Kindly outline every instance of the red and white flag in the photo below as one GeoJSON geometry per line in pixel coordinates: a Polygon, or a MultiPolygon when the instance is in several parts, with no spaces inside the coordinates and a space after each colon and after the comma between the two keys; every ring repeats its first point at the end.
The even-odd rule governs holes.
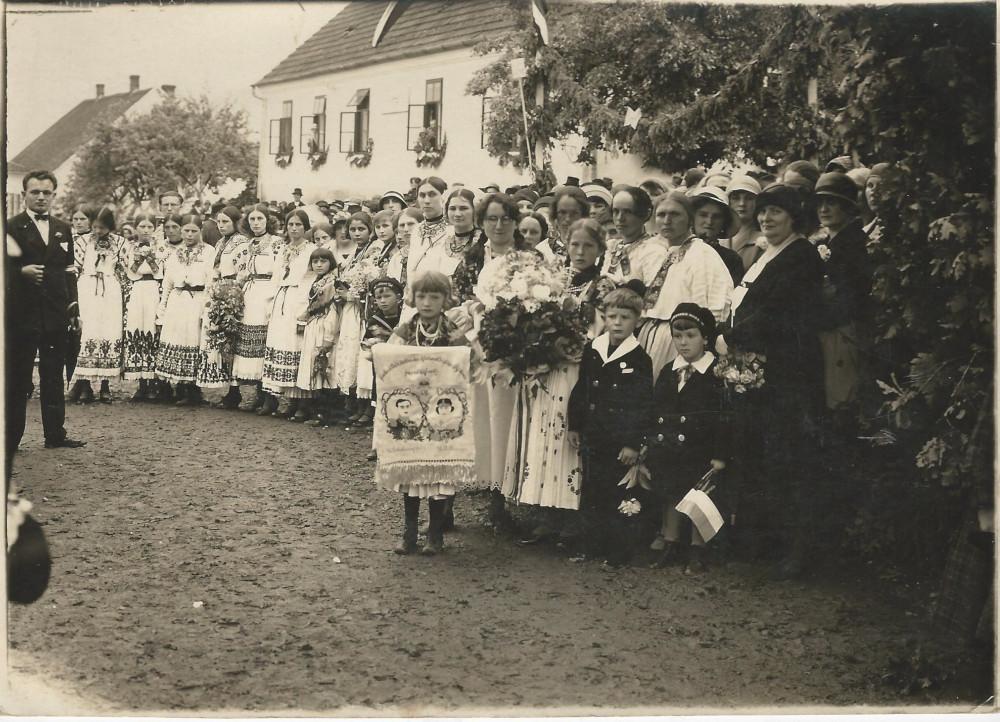
{"type": "Polygon", "coordinates": [[[543,44],[549,45],[549,33],[547,19],[547,5],[545,0],[530,0],[531,4],[531,9],[533,20],[539,31],[543,44]]]}

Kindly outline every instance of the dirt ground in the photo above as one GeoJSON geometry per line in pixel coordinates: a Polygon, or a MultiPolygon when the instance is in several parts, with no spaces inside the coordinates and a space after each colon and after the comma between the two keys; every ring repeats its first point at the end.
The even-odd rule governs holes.
{"type": "Polygon", "coordinates": [[[54,560],[52,585],[39,603],[10,610],[11,667],[19,679],[41,678],[80,697],[75,710],[225,710],[287,714],[296,710],[404,714],[500,708],[516,714],[558,709],[716,708],[739,706],[977,704],[945,690],[904,698],[882,681],[887,661],[928,630],[922,600],[904,600],[866,579],[816,576],[804,582],[769,583],[761,566],[733,563],[716,566],[703,576],[687,577],[679,569],[606,568],[595,562],[574,563],[558,548],[520,548],[480,523],[485,497],[461,494],[456,505],[458,530],[446,538],[446,554],[432,559],[391,554],[402,521],[399,499],[374,488],[366,433],[317,429],[242,413],[134,404],[118,398],[113,406],[68,407],[66,428],[89,444],[81,450],[43,449],[37,400],[29,402],[29,423],[14,481],[35,504],[35,516],[44,523],[54,560]]]}

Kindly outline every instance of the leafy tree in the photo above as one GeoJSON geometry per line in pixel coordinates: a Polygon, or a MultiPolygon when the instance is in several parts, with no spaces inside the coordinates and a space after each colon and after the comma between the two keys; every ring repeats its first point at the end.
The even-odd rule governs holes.
{"type": "Polygon", "coordinates": [[[187,197],[201,200],[207,191],[218,187],[227,177],[251,179],[256,177],[257,147],[248,137],[245,114],[229,105],[214,107],[206,97],[195,99],[166,99],[144,115],[133,118],[123,118],[112,124],[103,124],[96,129],[94,141],[84,149],[68,186],[66,196],[68,200],[102,203],[110,201],[120,206],[135,206],[165,190],[178,190],[187,197]]]}

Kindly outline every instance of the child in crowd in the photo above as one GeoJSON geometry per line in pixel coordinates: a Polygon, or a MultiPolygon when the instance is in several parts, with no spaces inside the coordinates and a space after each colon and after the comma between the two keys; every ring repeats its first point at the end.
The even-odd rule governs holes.
{"type": "MultiPolygon", "coordinates": [[[[445,310],[453,304],[451,283],[447,276],[435,271],[427,271],[414,278],[408,292],[407,304],[416,308],[416,315],[396,328],[388,343],[428,347],[466,345],[467,341],[463,331],[445,317],[445,310]]],[[[398,554],[409,554],[415,551],[417,546],[419,508],[422,497],[428,500],[430,521],[425,544],[421,551],[426,555],[433,555],[443,551],[443,534],[448,502],[454,497],[458,485],[447,480],[431,484],[394,485],[386,490],[404,494],[404,530],[401,544],[393,550],[398,554]]]]}
{"type": "MultiPolygon", "coordinates": [[[[357,391],[359,402],[375,398],[375,385],[371,349],[374,345],[387,341],[399,323],[403,289],[402,285],[394,278],[387,276],[371,282],[369,294],[373,302],[370,306],[371,310],[361,344],[358,366],[357,391]]],[[[373,402],[366,407],[363,416],[352,424],[352,428],[363,428],[371,426],[374,416],[373,402]]]]}
{"type": "Polygon", "coordinates": [[[604,300],[605,331],[588,346],[582,359],[579,378],[570,397],[568,426],[571,446],[582,450],[585,472],[580,504],[592,519],[589,555],[603,554],[608,564],[618,566],[627,562],[631,553],[633,525],[629,517],[640,510],[628,500],[638,498],[640,509],[643,497],[641,486],[630,489],[618,484],[639,458],[653,388],[652,361],[634,336],[643,306],[644,286],[639,280],[631,280],[626,285],[608,293],[604,300]]]}
{"type": "Polygon", "coordinates": [[[704,571],[704,541],[696,528],[675,507],[688,491],[697,484],[709,469],[713,469],[712,483],[725,468],[728,451],[726,431],[729,427],[724,416],[723,382],[713,373],[717,358],[706,348],[714,344],[716,321],[710,310],[692,303],[680,303],[670,317],[670,330],[678,355],[657,381],[653,395],[653,404],[646,438],[648,466],[655,491],[663,503],[662,528],[651,548],[663,552],[656,565],[662,566],[679,558],[687,531],[690,526],[690,546],[686,574],[704,571]]]}
{"type": "Polygon", "coordinates": [[[317,247],[310,255],[310,271],[316,275],[309,288],[306,308],[298,318],[298,328],[303,333],[302,352],[295,385],[300,389],[312,392],[312,398],[302,400],[293,420],[302,421],[311,426],[324,426],[327,420],[314,402],[335,388],[334,377],[334,350],[339,328],[339,312],[336,304],[335,267],[334,254],[328,247],[317,247]]]}

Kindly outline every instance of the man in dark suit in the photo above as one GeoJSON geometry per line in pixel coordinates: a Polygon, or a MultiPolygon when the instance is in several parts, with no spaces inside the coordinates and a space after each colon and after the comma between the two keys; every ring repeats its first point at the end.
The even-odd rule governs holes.
{"type": "Polygon", "coordinates": [[[288,205],[290,206],[289,210],[292,210],[296,208],[302,207],[306,204],[302,200],[303,193],[301,188],[295,188],[292,193],[293,197],[292,202],[288,205]]]}
{"type": "Polygon", "coordinates": [[[68,334],[80,327],[75,276],[66,270],[73,264],[72,233],[70,226],[49,214],[57,186],[56,177],[50,171],[31,171],[22,180],[27,210],[7,220],[8,243],[7,247],[5,343],[6,355],[6,447],[8,468],[24,434],[27,398],[30,390],[35,356],[39,356],[40,400],[46,448],[66,447],[77,448],[86,443],[69,438],[64,427],[65,412],[63,371],[68,334]]]}

